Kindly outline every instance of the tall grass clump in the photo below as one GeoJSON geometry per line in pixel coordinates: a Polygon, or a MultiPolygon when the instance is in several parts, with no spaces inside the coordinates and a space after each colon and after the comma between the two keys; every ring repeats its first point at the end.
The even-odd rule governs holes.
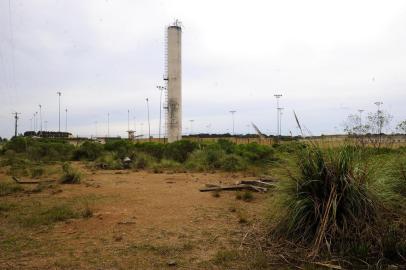
{"type": "Polygon", "coordinates": [[[367,250],[371,250],[377,247],[379,242],[377,238],[376,229],[379,222],[379,214],[380,204],[368,187],[372,179],[368,165],[362,159],[360,150],[353,147],[346,147],[323,150],[316,146],[304,148],[299,152],[298,172],[290,175],[290,179],[280,186],[282,207],[286,210],[279,219],[276,229],[277,235],[282,235],[290,239],[310,247],[312,256],[333,252],[348,253],[360,245],[365,245],[367,250]]]}
{"type": "Polygon", "coordinates": [[[67,162],[63,164],[62,167],[63,174],[60,180],[61,183],[66,184],[79,184],[81,181],[82,176],[80,172],[76,169],[72,167],[70,163],[67,162]]]}

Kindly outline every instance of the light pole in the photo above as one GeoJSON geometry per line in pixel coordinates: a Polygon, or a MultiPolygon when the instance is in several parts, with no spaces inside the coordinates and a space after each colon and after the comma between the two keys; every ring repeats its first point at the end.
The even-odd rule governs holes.
{"type": "Polygon", "coordinates": [[[37,105],[39,106],[39,110],[40,120],[40,130],[42,133],[42,105],[41,104],[37,105]]]}
{"type": "Polygon", "coordinates": [[[237,112],[234,110],[230,110],[232,111],[228,111],[232,114],[232,127],[233,137],[235,134],[235,123],[234,114],[237,112]]]}
{"type": "Polygon", "coordinates": [[[283,109],[285,109],[280,107],[278,108],[279,114],[279,136],[281,136],[282,131],[281,122],[282,124],[282,119],[283,109]]]}
{"type": "Polygon", "coordinates": [[[148,125],[148,136],[149,134],[148,138],[150,142],[151,139],[150,126],[150,122],[149,107],[149,100],[150,99],[146,98],[147,109],[148,125]]]}
{"type": "Polygon", "coordinates": [[[277,135],[279,138],[280,132],[280,115],[279,104],[279,100],[282,96],[282,94],[274,94],[275,99],[276,97],[277,103],[277,109],[276,107],[277,115],[277,135]]]}
{"type": "Polygon", "coordinates": [[[57,92],[58,98],[58,105],[59,109],[58,120],[59,118],[58,123],[58,132],[60,132],[60,98],[62,93],[59,91],[57,92]]]}
{"type": "Polygon", "coordinates": [[[65,132],[67,132],[67,128],[68,116],[68,110],[69,109],[65,108],[65,132]]]}
{"type": "Polygon", "coordinates": [[[163,91],[167,89],[165,86],[157,86],[158,90],[160,90],[160,108],[159,112],[160,116],[159,121],[159,141],[161,137],[161,118],[162,102],[162,95],[163,91]]]}

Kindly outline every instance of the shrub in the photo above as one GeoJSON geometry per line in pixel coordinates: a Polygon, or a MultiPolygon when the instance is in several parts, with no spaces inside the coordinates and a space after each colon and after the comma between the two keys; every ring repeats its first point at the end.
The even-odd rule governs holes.
{"type": "Polygon", "coordinates": [[[124,158],[128,156],[130,156],[131,153],[134,148],[134,144],[131,141],[127,140],[119,140],[115,141],[108,142],[104,145],[104,149],[111,152],[115,152],[118,156],[118,157],[123,159],[124,158]]]}
{"type": "Polygon", "coordinates": [[[195,142],[190,141],[186,140],[182,140],[168,144],[167,145],[165,149],[164,156],[165,158],[174,160],[178,162],[185,162],[190,154],[197,149],[199,145],[195,142]]]}
{"type": "Polygon", "coordinates": [[[299,173],[296,177],[292,175],[285,185],[280,187],[280,197],[284,206],[283,213],[276,229],[277,235],[282,235],[305,244],[313,246],[313,255],[319,254],[319,250],[345,250],[355,243],[362,243],[366,241],[371,245],[376,244],[372,229],[377,222],[377,216],[379,204],[368,189],[369,179],[368,168],[359,158],[359,151],[349,146],[323,152],[320,148],[314,146],[302,150],[299,155],[299,173]],[[330,243],[328,248],[325,243],[330,243]]]}
{"type": "Polygon", "coordinates": [[[156,162],[154,158],[150,155],[145,153],[138,153],[133,157],[133,161],[132,162],[131,167],[135,169],[144,169],[152,167],[156,162]]]}
{"type": "Polygon", "coordinates": [[[222,162],[221,168],[225,170],[226,171],[232,172],[244,170],[246,167],[246,165],[244,161],[240,156],[233,154],[229,154],[224,157],[221,162],[222,162]]]}
{"type": "Polygon", "coordinates": [[[123,163],[115,153],[103,153],[96,161],[96,165],[102,169],[115,170],[123,169],[123,163]]]}
{"type": "Polygon", "coordinates": [[[82,179],[81,173],[75,169],[69,164],[71,163],[64,163],[62,166],[63,175],[60,180],[61,183],[66,184],[79,184],[81,181],[81,177],[82,179]]]}
{"type": "Polygon", "coordinates": [[[257,143],[251,143],[247,144],[241,144],[236,147],[236,152],[241,156],[251,163],[266,162],[271,160],[273,156],[274,150],[270,147],[265,145],[261,145],[257,143]]]}
{"type": "Polygon", "coordinates": [[[103,150],[103,146],[99,143],[87,141],[80,145],[78,149],[76,149],[72,157],[76,160],[88,160],[93,161],[95,160],[102,155],[104,148],[103,150]]]}
{"type": "Polygon", "coordinates": [[[235,152],[236,144],[228,140],[224,139],[219,139],[217,142],[218,146],[224,151],[226,152],[224,153],[230,154],[235,152]]]}
{"type": "Polygon", "coordinates": [[[135,151],[136,152],[132,154],[135,155],[140,152],[142,152],[148,154],[154,158],[158,160],[161,160],[164,156],[166,145],[164,144],[152,142],[147,142],[143,143],[138,143],[134,145],[135,151]]]}

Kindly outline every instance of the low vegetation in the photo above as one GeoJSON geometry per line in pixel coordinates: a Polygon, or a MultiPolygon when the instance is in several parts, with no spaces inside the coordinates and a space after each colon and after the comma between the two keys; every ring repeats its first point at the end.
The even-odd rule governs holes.
{"type": "Polygon", "coordinates": [[[224,139],[209,143],[200,143],[184,140],[168,144],[150,142],[140,143],[134,143],[127,140],[114,141],[103,144],[87,141],[76,147],[63,140],[35,139],[24,137],[17,137],[6,143],[2,149],[3,157],[1,165],[9,167],[9,174],[19,176],[30,176],[34,178],[40,177],[44,174],[44,170],[40,163],[75,161],[91,161],[96,168],[115,170],[127,168],[136,169],[145,169],[157,172],[162,172],[167,170],[179,172],[184,171],[227,171],[232,172],[250,170],[263,170],[271,162],[275,161],[274,149],[270,146],[260,145],[256,143],[244,144],[239,145],[224,139]],[[128,167],[124,162],[124,158],[129,158],[131,162],[128,167]]]}
{"type": "Polygon", "coordinates": [[[274,201],[278,206],[272,208],[274,225],[272,230],[274,239],[281,238],[297,244],[297,247],[306,247],[304,252],[314,258],[318,257],[327,258],[333,255],[362,258],[365,263],[390,262],[401,262],[406,256],[406,237],[404,209],[393,207],[393,202],[387,203],[385,196],[395,200],[403,200],[402,194],[395,194],[402,184],[403,170],[403,165],[398,159],[403,156],[402,150],[397,151],[396,165],[390,164],[389,169],[385,169],[382,161],[379,168],[374,167],[373,160],[379,159],[379,153],[373,153],[368,149],[360,147],[348,146],[330,149],[322,149],[315,144],[298,151],[297,167],[289,172],[289,177],[279,185],[274,201]]]}

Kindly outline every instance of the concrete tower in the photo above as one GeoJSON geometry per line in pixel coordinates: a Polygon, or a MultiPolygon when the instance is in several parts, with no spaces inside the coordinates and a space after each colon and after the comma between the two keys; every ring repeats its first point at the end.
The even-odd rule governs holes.
{"type": "Polygon", "coordinates": [[[167,130],[168,142],[173,142],[182,139],[182,94],[181,90],[182,86],[181,65],[181,39],[182,29],[177,20],[175,23],[167,28],[167,89],[168,93],[167,100],[167,130]]]}

